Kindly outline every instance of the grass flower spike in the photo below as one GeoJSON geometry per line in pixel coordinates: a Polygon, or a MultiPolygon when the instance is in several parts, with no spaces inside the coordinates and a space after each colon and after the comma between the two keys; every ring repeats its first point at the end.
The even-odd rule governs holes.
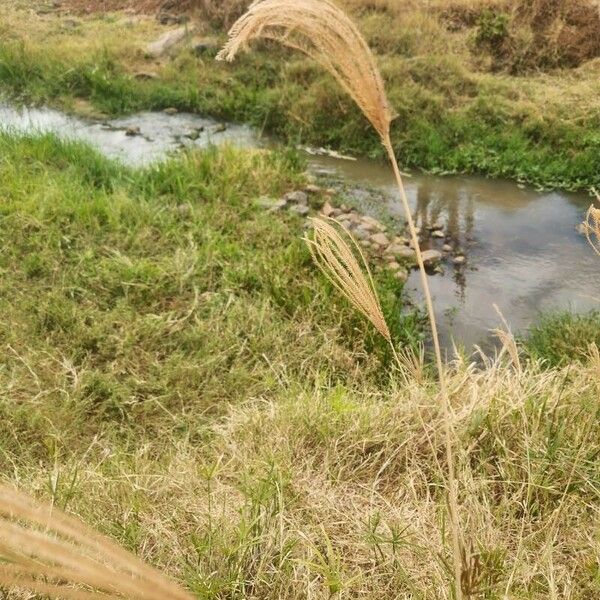
{"type": "MultiPolygon", "coordinates": [[[[242,48],[246,48],[251,41],[260,39],[273,40],[308,55],[327,70],[353,99],[378,133],[385,148],[394,172],[418,264],[431,327],[440,387],[440,402],[444,415],[450,515],[454,564],[454,582],[457,600],[462,598],[462,582],[461,543],[458,510],[458,496],[452,446],[452,416],[434,309],[426,271],[416,229],[401,174],[390,137],[390,127],[393,117],[383,81],[371,50],[357,28],[342,10],[328,0],[256,0],[230,30],[228,41],[216,59],[232,61],[242,48]]],[[[344,294],[357,306],[356,289],[352,292],[339,283],[348,275],[342,262],[333,262],[332,248],[337,244],[330,239],[325,239],[321,228],[320,235],[321,251],[327,249],[328,255],[316,255],[319,267],[328,266],[334,270],[328,273],[344,294]]],[[[366,308],[362,303],[359,308],[364,315],[366,308]]],[[[379,330],[385,335],[380,325],[379,330]]]]}
{"type": "Polygon", "coordinates": [[[349,234],[342,234],[346,231],[334,219],[311,219],[314,227],[314,238],[305,238],[315,263],[332,283],[366,319],[370,321],[386,340],[391,343],[391,336],[381,308],[370,271],[360,248],[349,234]],[[360,262],[356,259],[356,254],[344,237],[348,238],[359,254],[360,262]]]}
{"type": "Polygon", "coordinates": [[[74,600],[128,599],[133,600],[193,600],[192,596],[180,588],[166,577],[114,543],[77,520],[54,508],[36,503],[28,497],[7,487],[0,487],[0,586],[24,589],[51,598],[74,600]]]}
{"type": "Polygon", "coordinates": [[[216,59],[232,61],[241,49],[247,47],[252,40],[270,39],[306,54],[334,76],[343,89],[349,94],[382,137],[388,133],[393,116],[387,100],[383,81],[371,51],[357,28],[344,12],[327,0],[257,0],[250,7],[246,14],[237,21],[229,32],[229,40],[216,59]]]}
{"type": "Polygon", "coordinates": [[[584,225],[585,234],[590,244],[597,254],[600,255],[600,210],[592,205],[588,211],[584,225]]]}

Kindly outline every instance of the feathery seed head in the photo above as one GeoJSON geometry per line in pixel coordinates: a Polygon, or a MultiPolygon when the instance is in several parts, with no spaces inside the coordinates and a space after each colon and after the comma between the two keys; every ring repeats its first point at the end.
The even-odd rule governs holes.
{"type": "Polygon", "coordinates": [[[305,239],[315,263],[329,280],[350,302],[356,309],[368,319],[387,341],[391,343],[391,336],[381,308],[380,303],[368,265],[358,245],[349,233],[334,219],[313,218],[314,233],[312,239],[306,237],[305,239]],[[353,251],[353,246],[357,252],[353,251]]]}
{"type": "Polygon", "coordinates": [[[273,40],[302,52],[310,57],[331,73],[343,88],[354,100],[382,138],[388,135],[393,115],[385,93],[384,83],[370,48],[357,28],[344,12],[328,0],[256,0],[247,11],[234,25],[229,32],[229,40],[216,59],[232,61],[240,50],[248,45],[252,40],[263,39],[273,40]]]}
{"type": "Polygon", "coordinates": [[[20,588],[48,597],[75,600],[117,600],[125,598],[132,600],[193,600],[192,596],[185,592],[167,578],[115,544],[107,538],[88,528],[79,521],[54,508],[37,504],[28,497],[9,488],[0,486],[0,586],[20,588]]]}
{"type": "Polygon", "coordinates": [[[600,255],[600,210],[592,205],[588,211],[584,225],[584,230],[587,238],[590,244],[596,252],[596,253],[600,255]]]}

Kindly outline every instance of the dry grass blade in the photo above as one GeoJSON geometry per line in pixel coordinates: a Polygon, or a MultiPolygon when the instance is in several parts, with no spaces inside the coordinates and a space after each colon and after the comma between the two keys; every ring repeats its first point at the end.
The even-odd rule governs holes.
{"type": "Polygon", "coordinates": [[[260,0],[253,3],[247,12],[231,29],[229,41],[216,59],[232,61],[240,50],[256,39],[270,39],[305,53],[333,75],[339,83],[354,100],[382,137],[386,136],[393,117],[386,97],[384,84],[373,56],[363,37],[354,24],[340,9],[327,0],[260,0]]]}
{"type": "Polygon", "coordinates": [[[584,230],[587,238],[590,244],[597,254],[600,255],[600,210],[592,205],[588,211],[586,216],[586,220],[584,224],[584,230]]]}
{"type": "MultiPolygon", "coordinates": [[[[440,385],[440,403],[444,414],[450,514],[453,548],[455,593],[458,600],[462,600],[461,575],[461,544],[458,509],[458,494],[452,447],[452,415],[434,308],[417,231],[390,136],[390,125],[393,117],[379,70],[369,47],[360,32],[343,11],[327,0],[258,0],[253,3],[246,14],[239,19],[230,31],[229,41],[216,58],[232,61],[241,48],[245,47],[253,40],[261,39],[274,40],[305,53],[330,72],[353,99],[377,131],[389,157],[398,186],[419,268],[431,328],[440,385]]],[[[357,306],[368,318],[369,308],[357,306]]],[[[378,328],[385,337],[383,328],[380,322],[378,328]]]]}
{"type": "Polygon", "coordinates": [[[161,574],[95,531],[89,529],[77,520],[53,508],[37,504],[24,495],[5,487],[0,487],[0,585],[24,589],[53,598],[81,600],[130,598],[136,600],[192,600],[191,596],[161,574]]]}
{"type": "Polygon", "coordinates": [[[387,341],[391,343],[391,336],[381,308],[379,300],[368,265],[357,243],[343,228],[336,220],[316,218],[311,220],[315,229],[313,239],[305,238],[315,262],[320,269],[331,282],[351,303],[354,307],[368,319],[387,341]],[[355,248],[360,258],[360,263],[352,249],[351,245],[355,248]],[[351,240],[349,244],[345,238],[351,240]]]}

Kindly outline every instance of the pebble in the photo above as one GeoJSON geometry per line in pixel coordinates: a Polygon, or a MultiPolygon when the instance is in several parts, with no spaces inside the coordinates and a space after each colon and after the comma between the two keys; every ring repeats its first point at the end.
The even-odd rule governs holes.
{"type": "Polygon", "coordinates": [[[305,192],[311,194],[317,194],[321,192],[322,191],[320,187],[320,186],[313,184],[308,184],[305,188],[305,192]]]}
{"type": "MultiPolygon", "coordinates": [[[[371,233],[362,227],[360,226],[354,230],[354,235],[358,240],[362,240],[362,241],[366,240],[368,241],[370,237],[371,233]]],[[[369,244],[370,246],[370,242],[369,240],[369,244]]]]}
{"type": "Polygon", "coordinates": [[[375,219],[369,216],[362,216],[362,222],[365,227],[371,231],[377,231],[382,232],[386,230],[385,226],[375,219]]]}
{"type": "Polygon", "coordinates": [[[286,200],[282,199],[276,199],[268,197],[262,197],[255,201],[256,206],[272,212],[279,210],[281,210],[287,206],[286,200]]]}
{"type": "Polygon", "coordinates": [[[370,240],[372,242],[380,246],[389,246],[390,242],[388,237],[383,233],[379,233],[371,235],[370,240]]]}
{"type": "Polygon", "coordinates": [[[310,211],[309,206],[305,205],[298,204],[291,207],[291,210],[301,216],[308,216],[310,211]]]}
{"type": "Polygon", "coordinates": [[[448,244],[444,244],[444,245],[442,248],[443,251],[448,253],[453,251],[453,247],[452,246],[448,244]]]}
{"type": "Polygon", "coordinates": [[[321,210],[321,213],[326,217],[331,217],[335,209],[334,208],[330,203],[326,201],[323,206],[321,210]]]}
{"type": "Polygon", "coordinates": [[[466,261],[466,257],[463,255],[459,255],[455,257],[454,256],[453,263],[456,265],[461,265],[465,263],[466,261]]]}
{"type": "Polygon", "coordinates": [[[442,254],[437,250],[430,249],[432,250],[427,250],[422,252],[422,256],[424,264],[429,267],[434,266],[442,260],[442,254]]]}
{"type": "Polygon", "coordinates": [[[397,258],[404,259],[414,259],[416,255],[415,250],[404,245],[400,246],[401,245],[393,244],[388,249],[388,253],[389,253],[397,258]]]}
{"type": "Polygon", "coordinates": [[[308,205],[308,196],[306,192],[300,191],[292,191],[285,194],[285,199],[289,202],[300,205],[308,205]]]}
{"type": "Polygon", "coordinates": [[[168,115],[172,115],[171,116],[176,114],[179,112],[177,108],[171,107],[167,107],[169,108],[165,108],[163,112],[168,115]]]}
{"type": "Polygon", "coordinates": [[[445,235],[443,231],[439,230],[433,230],[431,234],[433,238],[441,239],[445,238],[445,235]]]}

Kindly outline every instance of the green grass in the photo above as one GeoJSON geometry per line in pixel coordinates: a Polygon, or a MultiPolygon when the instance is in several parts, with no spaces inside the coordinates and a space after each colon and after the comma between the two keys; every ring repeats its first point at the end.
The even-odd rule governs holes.
{"type": "MultiPolygon", "coordinates": [[[[443,473],[443,422],[435,384],[418,361],[402,371],[391,370],[385,346],[315,270],[300,236],[302,221],[296,217],[266,214],[252,200],[263,194],[279,194],[302,183],[302,166],[294,153],[224,149],[188,154],[146,170],[132,171],[100,157],[85,146],[59,142],[52,136],[19,138],[0,134],[0,369],[0,469],[2,479],[70,511],[182,581],[202,600],[301,600],[310,588],[315,598],[443,598],[451,587],[443,473]]],[[[563,371],[527,364],[521,374],[503,366],[478,373],[463,362],[449,367],[448,377],[456,416],[454,441],[463,508],[463,533],[481,557],[479,584],[484,598],[500,598],[507,584],[516,599],[547,598],[557,580],[561,595],[580,600],[595,597],[600,590],[597,540],[592,536],[600,479],[598,468],[598,377],[592,358],[563,371]]],[[[402,298],[390,280],[378,279],[382,301],[397,340],[415,344],[420,334],[420,317],[394,318],[402,298]]]]}
{"type": "MultiPolygon", "coordinates": [[[[301,182],[301,165],[294,153],[243,153],[232,149],[187,155],[144,171],[130,171],[102,158],[83,145],[59,143],[53,136],[17,139],[2,134],[0,141],[1,244],[5,250],[0,258],[1,279],[2,341],[12,349],[5,358],[11,363],[24,355],[37,364],[46,353],[69,363],[80,373],[76,394],[63,410],[85,428],[105,418],[135,423],[150,413],[167,413],[192,396],[197,409],[213,411],[227,401],[268,393],[278,383],[274,368],[286,357],[291,369],[316,370],[344,381],[354,362],[349,357],[357,346],[373,350],[386,364],[385,347],[316,274],[301,238],[301,220],[265,215],[252,201],[262,194],[278,194],[301,182]],[[289,361],[292,347],[296,358],[289,361]]],[[[414,344],[420,338],[418,318],[395,319],[397,340],[414,344]]],[[[399,310],[400,287],[385,296],[388,312],[399,310]]],[[[57,407],[58,390],[39,405],[40,415],[57,407]]],[[[51,370],[40,375],[46,388],[61,389],[51,370]]],[[[363,366],[377,377],[382,365],[365,357],[363,366]]]]}
{"type": "Polygon", "coordinates": [[[577,315],[567,312],[554,313],[545,315],[531,328],[524,342],[526,350],[531,357],[542,360],[549,366],[563,366],[584,360],[588,354],[590,345],[600,346],[600,312],[594,311],[584,315],[577,315]]]}
{"type": "MultiPolygon", "coordinates": [[[[480,73],[473,69],[468,55],[433,16],[427,19],[422,42],[406,34],[410,25],[395,21],[386,35],[381,33],[382,24],[370,15],[359,20],[379,55],[391,101],[398,113],[392,132],[394,146],[403,165],[440,173],[480,173],[551,188],[584,189],[600,186],[600,138],[597,133],[598,118],[594,105],[594,73],[558,74],[552,79],[531,75],[525,78],[480,73]],[[450,47],[442,47],[436,39],[446,40],[450,47]],[[399,46],[391,41],[407,39],[399,46]]],[[[79,52],[76,41],[63,35],[49,45],[45,36],[34,42],[13,35],[0,44],[0,91],[19,101],[56,104],[69,108],[74,98],[89,100],[95,109],[111,115],[173,107],[255,125],[289,143],[324,145],[365,156],[382,157],[384,149],[364,118],[332,80],[306,59],[277,47],[252,52],[231,65],[216,64],[210,54],[196,58],[190,50],[161,65],[158,79],[140,82],[133,74],[139,67],[139,48],[111,43],[79,52]],[[128,55],[137,61],[136,66],[128,65],[128,55]],[[68,38],[66,49],[58,42],[68,38]]],[[[103,27],[104,35],[118,36],[117,24],[107,18],[91,20],[89,27],[103,27]]]]}

